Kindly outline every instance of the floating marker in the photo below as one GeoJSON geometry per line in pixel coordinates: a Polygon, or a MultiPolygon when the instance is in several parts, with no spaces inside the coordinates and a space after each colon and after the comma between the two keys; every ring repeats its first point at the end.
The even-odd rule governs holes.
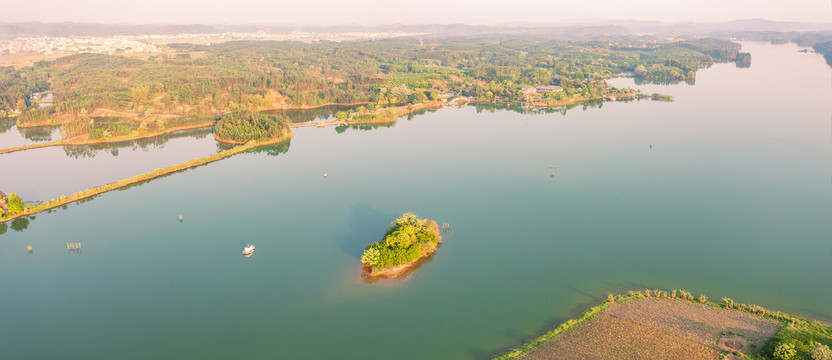
{"type": "Polygon", "coordinates": [[[182,221],[183,219],[183,215],[180,214],[179,216],[179,220],[182,221]]]}

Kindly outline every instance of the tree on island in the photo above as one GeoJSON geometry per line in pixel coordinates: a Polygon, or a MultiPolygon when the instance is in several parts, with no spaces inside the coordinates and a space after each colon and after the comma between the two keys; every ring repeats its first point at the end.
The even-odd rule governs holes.
{"type": "Polygon", "coordinates": [[[418,218],[414,213],[406,213],[391,223],[381,241],[369,245],[362,256],[361,261],[373,270],[387,268],[412,262],[435,251],[440,241],[438,227],[434,221],[418,218]]]}

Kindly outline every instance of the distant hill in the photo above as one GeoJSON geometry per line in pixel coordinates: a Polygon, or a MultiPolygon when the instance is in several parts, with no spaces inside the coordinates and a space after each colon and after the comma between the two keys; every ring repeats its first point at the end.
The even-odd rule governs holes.
{"type": "Polygon", "coordinates": [[[684,35],[703,35],[713,33],[726,33],[758,31],[788,32],[805,31],[832,30],[832,23],[810,23],[774,21],[762,19],[745,19],[723,22],[680,22],[672,23],[652,21],[624,20],[596,20],[589,22],[572,22],[571,26],[584,25],[607,25],[623,27],[634,33],[654,35],[668,37],[684,35]]]}
{"type": "Polygon", "coordinates": [[[307,25],[269,25],[247,24],[240,25],[168,24],[102,24],[69,22],[51,23],[28,22],[16,23],[0,23],[0,39],[11,39],[19,37],[46,36],[58,37],[65,36],[95,36],[237,32],[248,32],[263,31],[267,33],[287,33],[297,31],[331,33],[358,32],[396,32],[425,33],[433,35],[446,36],[498,34],[523,34],[552,36],[575,39],[590,39],[609,36],[616,36],[637,34],[644,35],[648,34],[663,37],[713,35],[725,37],[738,32],[786,32],[832,30],[832,23],[823,24],[773,21],[761,19],[748,19],[724,22],[700,22],[670,23],[650,21],[622,20],[598,20],[582,22],[540,23],[518,23],[498,25],[434,24],[396,24],[372,26],[354,25],[321,26],[307,25]]]}

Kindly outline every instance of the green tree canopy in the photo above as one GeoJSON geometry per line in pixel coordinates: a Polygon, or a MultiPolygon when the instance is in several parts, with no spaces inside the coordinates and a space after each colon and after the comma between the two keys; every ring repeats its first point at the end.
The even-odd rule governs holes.
{"type": "Polygon", "coordinates": [[[7,199],[7,205],[11,213],[22,213],[25,207],[25,202],[15,193],[10,193],[7,199]]]}
{"type": "Polygon", "coordinates": [[[290,130],[287,118],[282,115],[273,115],[259,114],[242,111],[237,111],[225,115],[216,123],[215,130],[219,137],[239,142],[246,142],[250,140],[273,138],[283,136],[290,130]]]}

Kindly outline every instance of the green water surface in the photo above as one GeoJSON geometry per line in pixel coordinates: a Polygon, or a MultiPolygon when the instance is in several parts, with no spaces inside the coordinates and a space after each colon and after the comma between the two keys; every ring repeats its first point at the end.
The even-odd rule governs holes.
{"type": "MultiPolygon", "coordinates": [[[[45,214],[0,236],[0,359],[482,359],[514,347],[599,302],[610,292],[649,288],[683,289],[717,299],[722,297],[832,322],[832,71],[819,54],[798,53],[796,45],[743,44],[754,58],[750,69],[722,63],[699,71],[694,85],[636,85],[644,91],[670,93],[676,101],[607,102],[584,111],[582,105],[562,113],[530,114],[470,107],[441,109],[368,131],[350,128],[298,128],[292,143],[243,154],[45,214]],[[360,276],[359,256],[367,243],[378,241],[388,223],[407,210],[452,226],[435,256],[404,280],[367,283],[360,276]],[[250,242],[257,246],[253,258],[241,257],[242,246],[250,242]],[[66,242],[82,242],[83,252],[67,252],[66,242]]],[[[634,85],[631,79],[618,79],[615,85],[634,85]]],[[[76,158],[49,158],[57,165],[76,158]]],[[[0,169],[0,177],[15,176],[0,169]]]]}

